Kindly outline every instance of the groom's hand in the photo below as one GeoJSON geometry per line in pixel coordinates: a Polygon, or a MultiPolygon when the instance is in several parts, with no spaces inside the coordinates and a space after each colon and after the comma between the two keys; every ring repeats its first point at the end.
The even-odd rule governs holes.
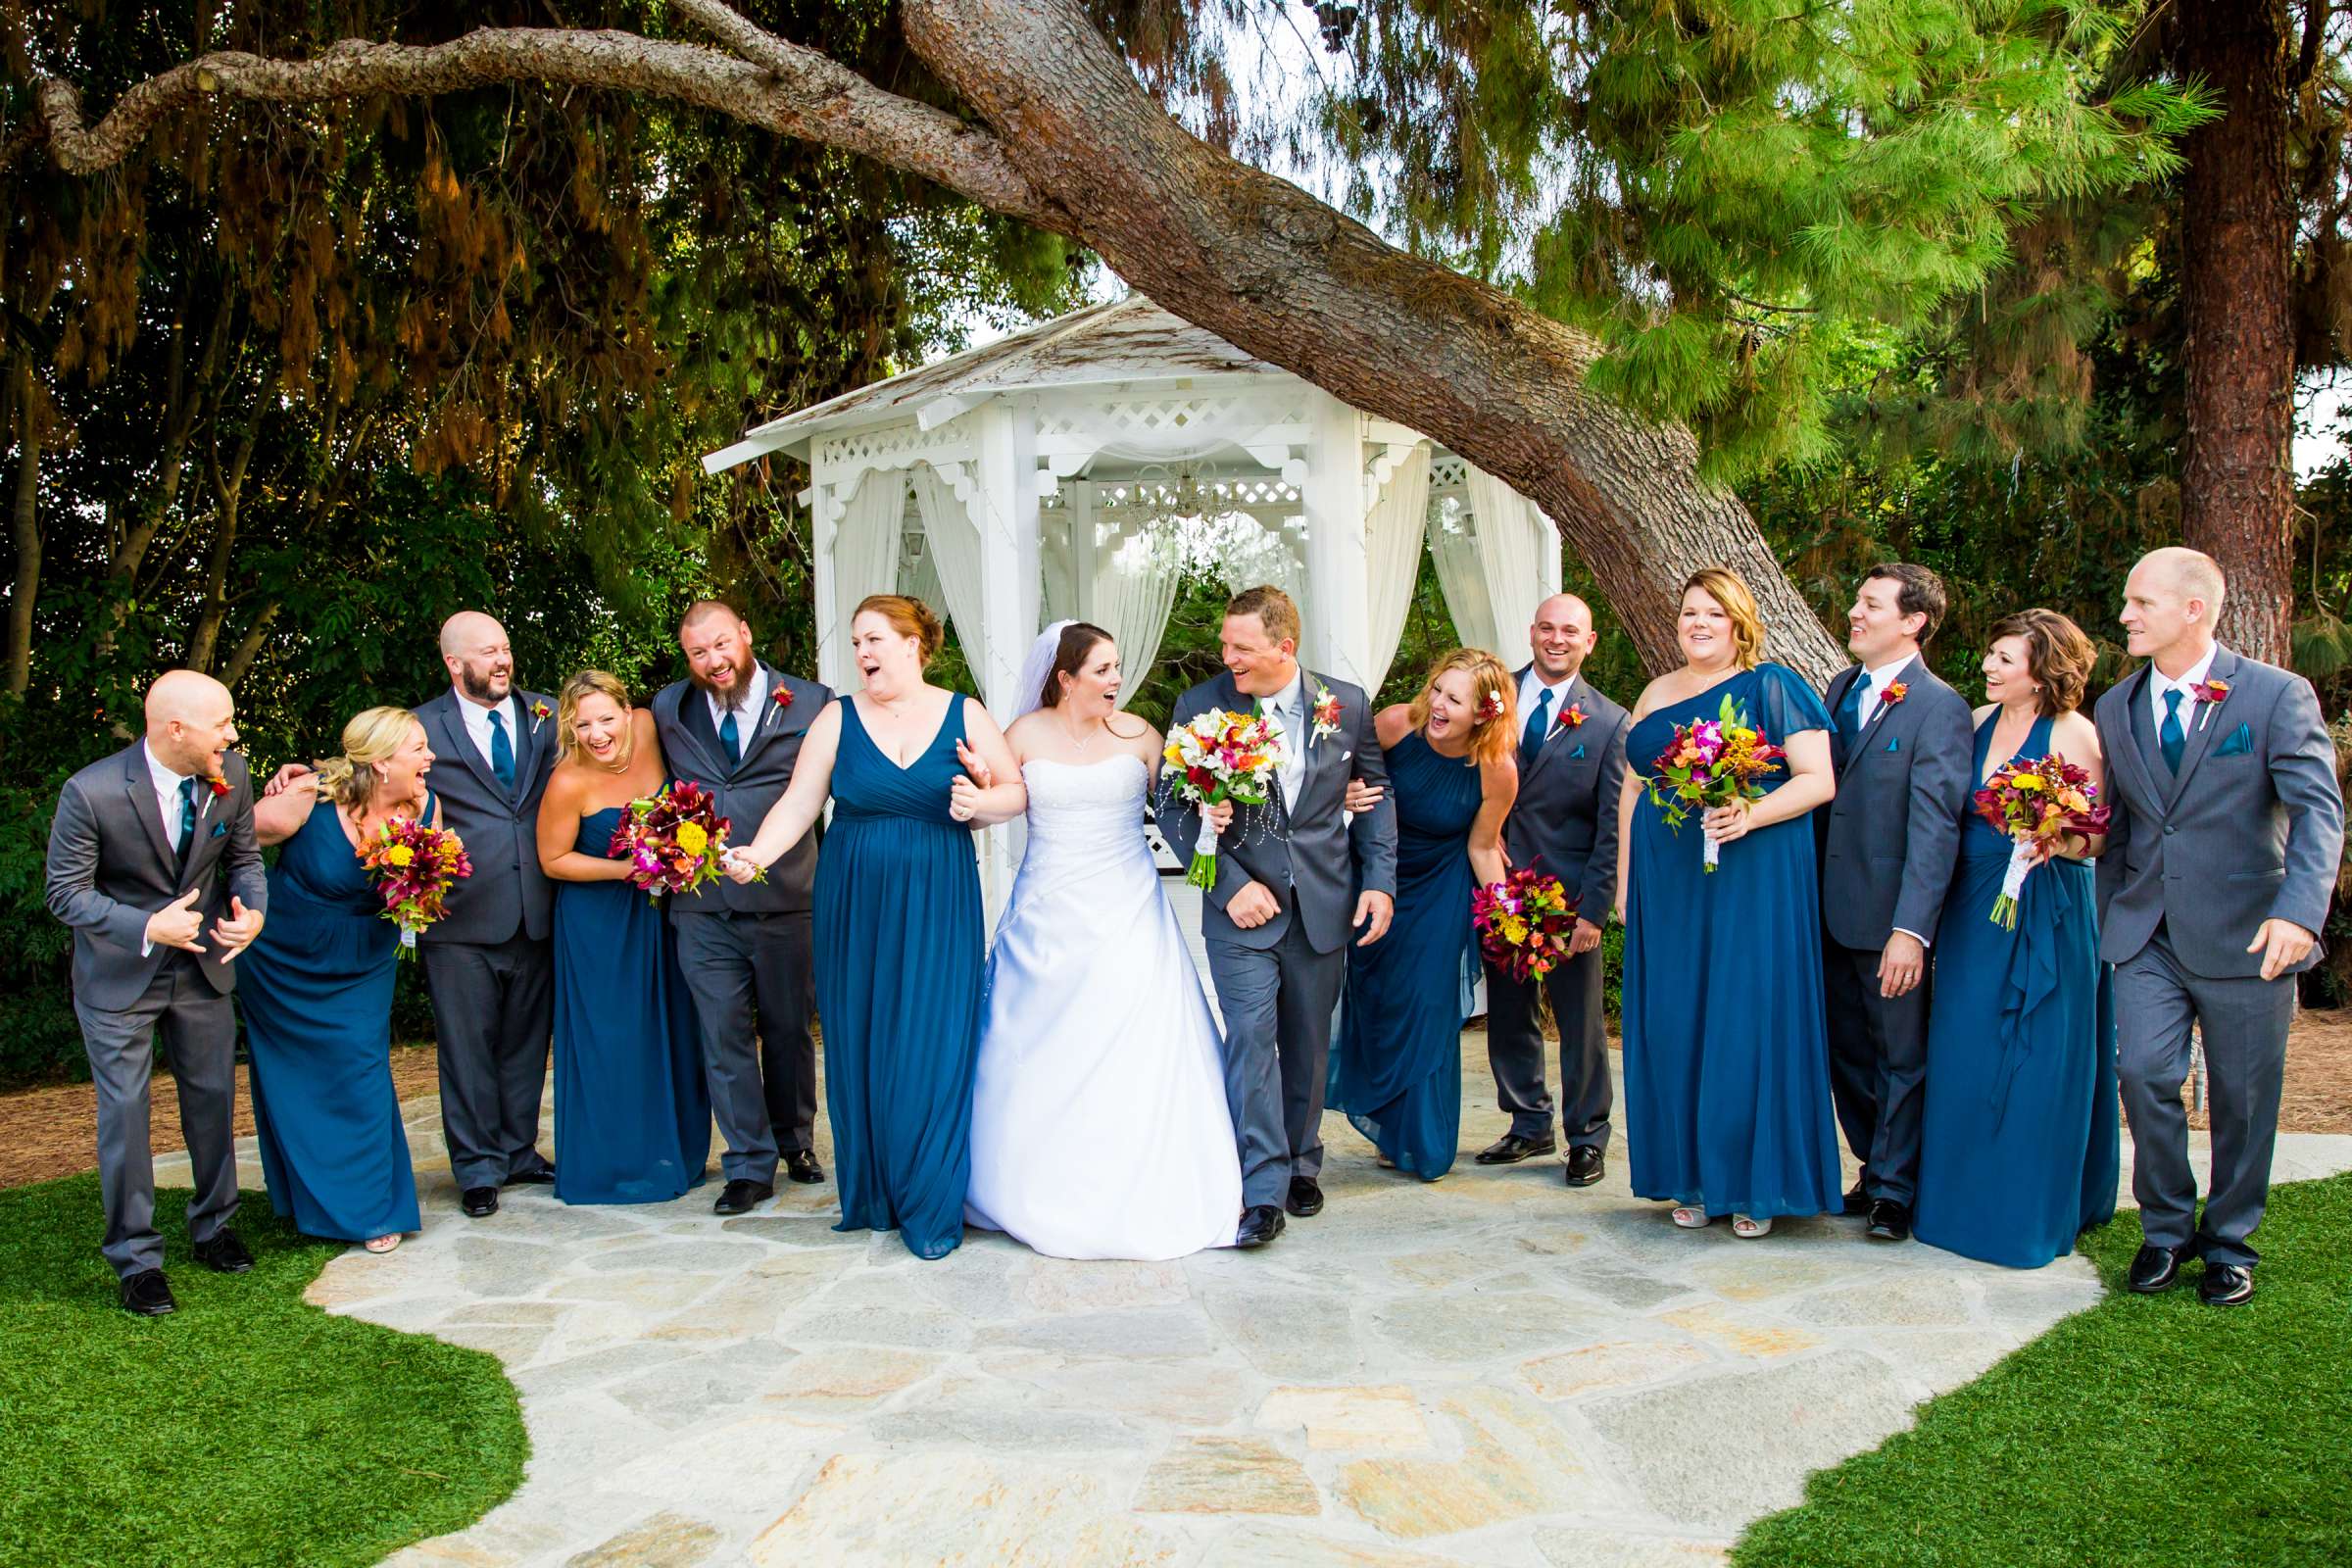
{"type": "Polygon", "coordinates": [[[1360,895],[1351,925],[1364,928],[1364,934],[1358,939],[1357,947],[1370,946],[1383,938],[1389,929],[1393,916],[1394,902],[1389,894],[1368,890],[1360,895]]]}
{"type": "Polygon", "coordinates": [[[314,770],[297,761],[284,764],[274,773],[262,792],[265,799],[278,796],[294,783],[313,776],[314,770]]]}
{"type": "Polygon", "coordinates": [[[1280,906],[1272,892],[1259,882],[1252,880],[1236,892],[1226,905],[1225,912],[1237,927],[1244,930],[1255,929],[1273,919],[1280,911],[1280,906]]]}
{"type": "Polygon", "coordinates": [[[151,915],[146,927],[146,938],[150,945],[175,948],[201,955],[207,950],[197,941],[202,931],[202,913],[193,907],[201,893],[202,889],[190,889],[170,905],[151,915]]]}

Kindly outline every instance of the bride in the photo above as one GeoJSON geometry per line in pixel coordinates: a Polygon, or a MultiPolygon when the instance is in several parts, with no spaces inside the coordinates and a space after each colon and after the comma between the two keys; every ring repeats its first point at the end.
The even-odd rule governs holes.
{"type": "MultiPolygon", "coordinates": [[[[1023,710],[1005,734],[1028,789],[1026,852],[989,959],[985,1025],[972,1114],[968,1222],[1007,1233],[1042,1253],[1068,1258],[1168,1259],[1232,1242],[1241,1208],[1240,1171],[1224,1088],[1219,1033],[1145,837],[1145,798],[1160,763],[1160,740],[1145,722],[1115,710],[1121,674],[1115,643],[1101,627],[1066,621],[1048,628],[1033,648],[1022,676],[1023,710]]],[[[967,755],[976,782],[988,786],[986,766],[967,755]]]]}

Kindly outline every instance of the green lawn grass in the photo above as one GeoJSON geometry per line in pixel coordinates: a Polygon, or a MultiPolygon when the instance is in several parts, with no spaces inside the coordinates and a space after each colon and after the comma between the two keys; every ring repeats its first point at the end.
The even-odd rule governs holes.
{"type": "Polygon", "coordinates": [[[493,1356],[317,1310],[301,1295],[340,1246],[306,1240],[270,1218],[266,1196],[246,1193],[238,1226],[257,1258],[250,1274],[218,1276],[192,1261],[182,1219],[185,1192],[158,1194],[176,1314],[143,1321],[119,1308],[111,1274],[96,1250],[103,1217],[94,1174],[0,1193],[0,1565],[300,1564],[307,1568],[372,1563],[403,1544],[469,1524],[518,1486],[528,1446],[516,1395],[493,1356]]]}
{"type": "Polygon", "coordinates": [[[2128,1294],[2123,1276],[2142,1237],[2134,1210],[2083,1240],[2111,1294],[2098,1305],[2060,1324],[1975,1381],[1923,1406],[1915,1429],[1809,1481],[1803,1505],[1755,1523],[1732,1554],[1740,1568],[1860,1568],[1864,1565],[2098,1565],[2319,1568],[2352,1562],[2352,1175],[2277,1188],[2258,1239],[2264,1253],[2252,1303],[2222,1311],[2197,1300],[2193,1262],[2172,1293],[2151,1298],[2128,1294]]]}

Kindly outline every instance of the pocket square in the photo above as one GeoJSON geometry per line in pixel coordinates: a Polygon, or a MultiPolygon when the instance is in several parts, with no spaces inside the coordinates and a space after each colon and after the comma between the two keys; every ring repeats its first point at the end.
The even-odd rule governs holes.
{"type": "Polygon", "coordinates": [[[225,834],[227,824],[223,821],[215,823],[209,836],[214,837],[219,837],[225,834]]]}
{"type": "Polygon", "coordinates": [[[2222,743],[2214,755],[2222,758],[2250,754],[2254,748],[2250,724],[2240,723],[2222,743]]]}
{"type": "Polygon", "coordinates": [[[1884,750],[1888,753],[1896,753],[1900,751],[1899,737],[1890,737],[1884,750]]]}
{"type": "Polygon", "coordinates": [[[1570,755],[1570,760],[1580,760],[1586,758],[1587,754],[1586,748],[1581,742],[1574,749],[1570,755]]]}

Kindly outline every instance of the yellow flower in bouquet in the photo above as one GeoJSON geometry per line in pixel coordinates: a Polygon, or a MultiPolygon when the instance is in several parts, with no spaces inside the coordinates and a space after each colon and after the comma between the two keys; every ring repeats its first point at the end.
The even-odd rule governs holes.
{"type": "Polygon", "coordinates": [[[398,867],[406,868],[414,863],[415,856],[413,849],[405,844],[396,844],[389,849],[384,858],[389,864],[398,867]]]}
{"type": "Polygon", "coordinates": [[[700,858],[709,847],[709,835],[701,825],[692,821],[685,821],[678,824],[675,834],[677,846],[687,857],[700,858]]]}

